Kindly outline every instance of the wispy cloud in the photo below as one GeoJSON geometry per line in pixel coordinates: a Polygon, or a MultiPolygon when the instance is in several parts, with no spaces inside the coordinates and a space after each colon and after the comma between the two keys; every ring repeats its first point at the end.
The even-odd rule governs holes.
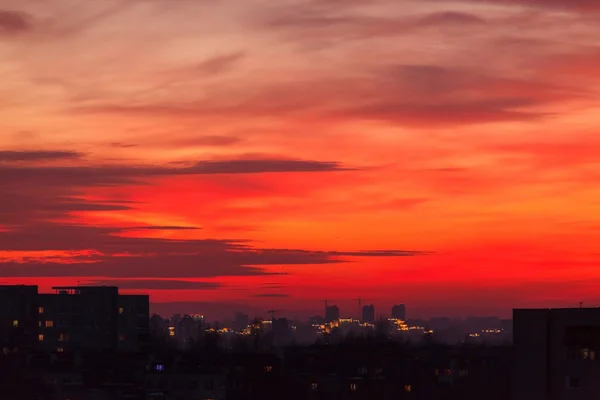
{"type": "Polygon", "coordinates": [[[261,293],[253,295],[253,297],[260,298],[286,298],[291,296],[289,294],[281,293],[261,293]]]}
{"type": "Polygon", "coordinates": [[[58,150],[0,150],[0,162],[15,162],[20,161],[31,162],[78,159],[84,156],[82,153],[76,151],[58,150]]]}
{"type": "Polygon", "coordinates": [[[0,36],[5,35],[13,35],[28,31],[33,28],[31,17],[27,14],[23,12],[12,11],[8,10],[0,10],[0,36]]]}
{"type": "Polygon", "coordinates": [[[148,279],[122,279],[118,280],[92,280],[85,283],[87,284],[97,286],[117,286],[122,289],[151,290],[215,290],[220,288],[223,286],[216,282],[191,281],[181,280],[170,280],[148,279]]]}

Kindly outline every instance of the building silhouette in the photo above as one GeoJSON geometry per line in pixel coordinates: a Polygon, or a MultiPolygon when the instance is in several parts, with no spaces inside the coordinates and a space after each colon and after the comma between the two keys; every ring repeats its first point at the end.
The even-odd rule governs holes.
{"type": "Polygon", "coordinates": [[[37,345],[38,337],[38,314],[40,310],[37,303],[37,286],[15,285],[17,286],[0,286],[0,345],[4,348],[32,348],[37,345]]]}
{"type": "Polygon", "coordinates": [[[366,305],[362,307],[362,322],[367,323],[371,323],[371,324],[375,323],[375,310],[374,305],[366,305]]]}
{"type": "Polygon", "coordinates": [[[404,304],[400,304],[398,305],[394,305],[392,308],[392,318],[398,319],[404,321],[406,321],[406,308],[404,304]]]}
{"type": "Polygon", "coordinates": [[[519,309],[513,310],[514,371],[513,378],[513,400],[533,399],[540,400],[573,400],[598,398],[600,391],[600,382],[597,378],[598,374],[598,357],[600,357],[600,308],[573,308],[569,309],[519,309]]]}
{"type": "Polygon", "coordinates": [[[54,351],[59,353],[80,350],[94,350],[108,352],[124,351],[129,352],[144,351],[148,338],[149,308],[149,297],[145,295],[135,296],[119,295],[117,287],[70,286],[53,287],[54,294],[39,294],[37,286],[0,286],[0,300],[2,311],[0,315],[0,338],[6,347],[31,347],[45,351],[54,351]]]}
{"type": "Polygon", "coordinates": [[[339,319],[340,317],[340,311],[337,305],[334,305],[330,306],[326,305],[325,312],[325,321],[327,322],[331,322],[339,319]]]}
{"type": "Polygon", "coordinates": [[[234,330],[238,332],[241,331],[246,328],[249,324],[250,320],[248,315],[241,312],[237,312],[234,317],[233,326],[234,330]]]}

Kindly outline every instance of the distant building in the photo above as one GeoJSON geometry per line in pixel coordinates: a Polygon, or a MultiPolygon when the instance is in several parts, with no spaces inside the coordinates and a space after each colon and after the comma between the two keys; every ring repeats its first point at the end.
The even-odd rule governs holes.
{"type": "Polygon", "coordinates": [[[186,314],[177,324],[175,327],[175,336],[179,344],[183,348],[191,348],[195,345],[197,341],[200,336],[200,333],[203,329],[203,318],[199,319],[186,314]]]}
{"type": "Polygon", "coordinates": [[[563,400],[595,399],[600,398],[600,380],[598,380],[598,363],[600,355],[600,308],[576,308],[572,309],[517,309],[513,311],[513,334],[515,362],[513,382],[513,400],[533,399],[540,400],[563,400]]]}
{"type": "Polygon", "coordinates": [[[233,323],[233,329],[238,332],[241,331],[246,328],[249,324],[249,316],[246,314],[239,312],[235,314],[235,315],[233,323]]]}
{"type": "Polygon", "coordinates": [[[398,319],[404,321],[406,321],[406,308],[404,304],[399,304],[401,305],[394,305],[392,308],[392,318],[398,319]]]}
{"type": "Polygon", "coordinates": [[[8,338],[0,328],[0,339],[9,339],[9,345],[20,346],[24,341],[33,342],[35,347],[41,350],[63,352],[73,350],[99,350],[107,352],[124,351],[143,351],[148,337],[148,310],[149,296],[120,296],[117,287],[94,287],[90,286],[54,287],[55,294],[39,294],[37,286],[1,286],[0,291],[0,306],[3,310],[0,314],[0,327],[12,325],[16,332],[21,332],[18,338],[8,338]]]}
{"type": "Polygon", "coordinates": [[[159,338],[164,338],[168,337],[170,333],[169,326],[169,321],[163,318],[157,314],[153,314],[149,320],[149,327],[150,335],[159,338]]]}
{"type": "Polygon", "coordinates": [[[362,322],[367,323],[371,323],[371,324],[375,323],[375,310],[374,305],[364,305],[362,309],[362,322]]]}
{"type": "Polygon", "coordinates": [[[272,328],[274,344],[276,345],[287,344],[291,340],[292,336],[292,332],[289,320],[287,318],[283,318],[274,318],[272,321],[272,328]]]}
{"type": "Polygon", "coordinates": [[[339,319],[340,315],[340,311],[337,305],[334,305],[330,306],[326,306],[325,311],[325,318],[326,322],[331,322],[339,319]]]}

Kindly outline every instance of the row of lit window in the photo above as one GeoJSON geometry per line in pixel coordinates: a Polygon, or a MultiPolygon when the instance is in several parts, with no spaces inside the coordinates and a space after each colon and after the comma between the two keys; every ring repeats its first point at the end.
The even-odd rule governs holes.
{"type": "MultiPolygon", "coordinates": [[[[60,333],[59,336],[58,340],[62,342],[68,342],[69,340],[69,335],[65,333],[60,333]]],[[[38,340],[40,341],[44,341],[44,334],[38,334],[38,340]]]]}
{"type": "MultiPolygon", "coordinates": [[[[44,307],[40,306],[39,308],[38,306],[38,312],[39,314],[43,314],[44,312],[44,307]]],[[[119,309],[119,314],[123,314],[124,313],[124,309],[125,308],[121,307],[119,309]]]]}
{"type": "MultiPolygon", "coordinates": [[[[45,321],[45,327],[52,327],[54,326],[54,322],[52,321],[45,321]]],[[[18,327],[19,325],[19,320],[13,320],[13,324],[12,322],[13,327],[18,327]]],[[[38,321],[38,326],[41,327],[42,325],[42,321],[38,321]]]]}
{"type": "MultiPolygon", "coordinates": [[[[69,335],[65,333],[61,333],[58,340],[62,342],[68,342],[69,340],[69,335]]],[[[40,341],[44,341],[44,334],[38,334],[38,340],[40,341]]],[[[125,339],[125,336],[122,334],[119,335],[119,340],[122,341],[126,340],[125,339]]]]}
{"type": "MultiPolygon", "coordinates": [[[[46,320],[44,324],[44,325],[46,328],[50,328],[54,327],[54,321],[48,320],[46,320]]],[[[19,320],[13,320],[13,324],[12,322],[13,327],[18,327],[19,325],[19,320]]],[[[42,327],[42,321],[38,321],[38,326],[41,327],[42,327]]]]}
{"type": "MultiPolygon", "coordinates": [[[[358,390],[358,384],[356,383],[350,383],[349,387],[350,391],[355,392],[358,390]]],[[[412,392],[412,385],[405,385],[404,387],[404,391],[407,392],[412,392]]],[[[315,391],[318,389],[318,383],[311,383],[311,388],[314,392],[315,391]]]]}

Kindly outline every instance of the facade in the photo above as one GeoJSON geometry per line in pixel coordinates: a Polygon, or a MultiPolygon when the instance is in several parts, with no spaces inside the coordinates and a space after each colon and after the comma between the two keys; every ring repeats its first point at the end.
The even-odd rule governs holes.
{"type": "Polygon", "coordinates": [[[574,309],[518,309],[513,311],[513,337],[515,352],[515,358],[513,382],[513,400],[531,399],[546,400],[583,400],[600,398],[600,357],[600,308],[576,308],[574,309]]]}
{"type": "Polygon", "coordinates": [[[118,332],[119,336],[118,349],[124,352],[142,352],[146,351],[149,344],[149,295],[118,295],[119,312],[118,323],[118,332]]]}
{"type": "Polygon", "coordinates": [[[0,286],[0,345],[4,348],[31,348],[36,346],[38,338],[37,334],[38,314],[39,310],[37,304],[37,286],[15,285],[17,286],[0,286]]]}
{"type": "Polygon", "coordinates": [[[76,287],[53,287],[55,294],[38,294],[37,303],[40,309],[38,325],[39,348],[48,351],[63,352],[67,350],[84,349],[102,349],[106,351],[116,351],[118,343],[118,287],[76,287]]]}
{"type": "Polygon", "coordinates": [[[375,310],[374,305],[364,305],[362,309],[362,322],[374,324],[375,322],[375,310]]]}
{"type": "Polygon", "coordinates": [[[127,296],[119,295],[117,287],[93,287],[89,286],[53,287],[54,294],[38,294],[38,286],[0,286],[0,340],[4,341],[5,346],[22,347],[26,345],[32,348],[47,351],[55,351],[59,353],[76,350],[99,350],[107,352],[126,351],[143,351],[142,347],[148,336],[148,296],[127,296]]]}
{"type": "Polygon", "coordinates": [[[406,321],[406,308],[404,304],[399,304],[401,305],[394,305],[392,308],[392,318],[398,319],[399,320],[406,321]]]}

